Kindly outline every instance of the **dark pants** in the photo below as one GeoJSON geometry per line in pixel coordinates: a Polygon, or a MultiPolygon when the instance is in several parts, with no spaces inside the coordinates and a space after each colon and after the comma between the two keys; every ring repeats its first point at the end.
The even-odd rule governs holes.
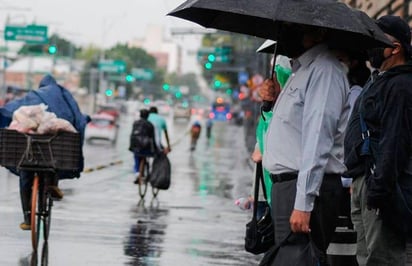
{"type": "MultiPolygon", "coordinates": [[[[311,214],[310,224],[312,239],[321,252],[322,252],[321,265],[328,265],[326,261],[326,251],[334,233],[336,225],[341,194],[342,192],[342,187],[340,175],[325,175],[320,189],[319,196],[316,198],[314,208],[311,214]]],[[[275,243],[277,244],[284,240],[291,230],[289,220],[294,207],[296,192],[296,185],[297,179],[287,181],[274,183],[272,187],[272,212],[275,230],[275,243]]],[[[301,237],[306,238],[303,234],[301,237]]]]}
{"type": "MultiPolygon", "coordinates": [[[[20,193],[22,208],[23,213],[25,222],[28,223],[29,221],[29,215],[31,208],[31,198],[34,175],[34,172],[28,171],[21,171],[20,174],[20,193]]],[[[56,177],[54,173],[48,172],[43,172],[39,173],[42,178],[47,178],[47,180],[48,184],[57,186],[58,184],[58,180],[57,175],[56,177]]]]}

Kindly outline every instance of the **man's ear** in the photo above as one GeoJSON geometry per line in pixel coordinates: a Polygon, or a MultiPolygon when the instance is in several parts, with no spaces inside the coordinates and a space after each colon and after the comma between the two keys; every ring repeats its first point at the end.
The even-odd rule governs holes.
{"type": "Polygon", "coordinates": [[[393,42],[394,47],[391,53],[391,54],[396,55],[394,54],[399,54],[401,52],[402,48],[401,44],[397,42],[393,42]]]}

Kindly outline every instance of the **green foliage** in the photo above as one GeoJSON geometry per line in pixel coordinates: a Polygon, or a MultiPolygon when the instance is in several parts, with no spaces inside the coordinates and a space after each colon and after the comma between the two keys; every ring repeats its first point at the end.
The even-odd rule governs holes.
{"type": "Polygon", "coordinates": [[[68,57],[75,57],[76,55],[81,49],[77,47],[71,42],[63,38],[56,34],[53,34],[49,39],[49,44],[34,44],[36,45],[28,44],[24,44],[18,52],[18,54],[22,55],[37,54],[45,54],[45,55],[49,54],[49,50],[48,50],[50,46],[54,46],[57,48],[56,52],[59,56],[68,57]]]}

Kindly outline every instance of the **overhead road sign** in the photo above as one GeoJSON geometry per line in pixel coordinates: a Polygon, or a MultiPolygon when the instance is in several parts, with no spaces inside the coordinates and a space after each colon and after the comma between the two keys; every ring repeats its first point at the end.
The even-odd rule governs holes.
{"type": "Polygon", "coordinates": [[[136,80],[152,80],[154,76],[153,70],[149,69],[139,68],[133,68],[132,67],[131,72],[133,76],[136,80]]]}
{"type": "Polygon", "coordinates": [[[28,44],[44,44],[48,43],[48,27],[43,25],[36,25],[31,25],[23,26],[7,25],[5,26],[4,35],[4,39],[7,41],[22,41],[28,44]]]}
{"type": "Polygon", "coordinates": [[[103,60],[98,63],[98,67],[99,71],[105,72],[116,73],[124,73],[126,70],[126,62],[119,60],[103,60]]]}

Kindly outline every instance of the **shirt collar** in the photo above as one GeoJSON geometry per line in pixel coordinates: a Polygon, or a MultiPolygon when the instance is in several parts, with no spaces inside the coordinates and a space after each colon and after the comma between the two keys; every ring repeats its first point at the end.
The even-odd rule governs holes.
{"type": "Polygon", "coordinates": [[[291,59],[292,72],[296,72],[300,67],[306,67],[311,64],[314,59],[315,59],[317,55],[324,51],[328,49],[326,44],[318,44],[306,51],[300,56],[296,59],[291,59]]]}

